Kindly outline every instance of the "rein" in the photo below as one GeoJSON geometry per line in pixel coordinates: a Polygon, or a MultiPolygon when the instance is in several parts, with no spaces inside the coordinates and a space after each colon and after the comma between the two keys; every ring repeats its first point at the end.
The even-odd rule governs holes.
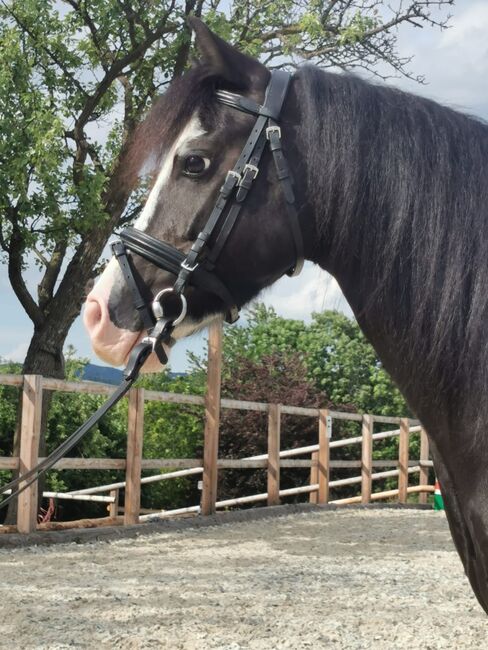
{"type": "Polygon", "coordinates": [[[164,366],[168,360],[163,344],[169,341],[173,330],[186,316],[187,304],[184,292],[188,284],[217,295],[226,307],[226,320],[232,324],[238,319],[239,309],[230,291],[215,270],[217,260],[238,218],[244,202],[259,172],[259,163],[268,142],[285,201],[288,219],[295,246],[295,262],[287,275],[296,275],[301,271],[304,261],[303,240],[299,224],[291,174],[282,149],[281,130],[278,123],[292,76],[286,71],[272,71],[263,106],[244,96],[222,90],[216,91],[217,100],[222,104],[256,117],[255,123],[240,155],[232,170],[228,171],[213,209],[203,229],[197,237],[187,255],[170,245],[134,228],[126,228],[120,234],[120,239],[112,243],[112,250],[132,295],[135,306],[148,333],[132,350],[121,383],[103,405],[61,445],[35,467],[0,488],[0,496],[11,489],[12,493],[0,502],[1,509],[36,481],[70,451],[131,388],[147,358],[153,351],[164,366]],[[149,306],[145,301],[135,278],[129,251],[142,257],[154,265],[177,276],[174,285],[160,291],[149,306]]]}

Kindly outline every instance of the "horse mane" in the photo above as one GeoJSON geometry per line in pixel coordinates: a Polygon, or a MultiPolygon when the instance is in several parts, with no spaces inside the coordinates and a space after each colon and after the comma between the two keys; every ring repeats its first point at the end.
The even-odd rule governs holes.
{"type": "Polygon", "coordinates": [[[373,84],[351,75],[329,73],[306,65],[298,73],[302,119],[299,135],[306,157],[308,199],[316,215],[322,249],[327,250],[330,271],[346,260],[359,285],[359,294],[367,297],[357,314],[359,321],[380,323],[398,346],[397,357],[415,367],[418,374],[436,382],[437,389],[458,393],[469,386],[486,389],[488,382],[488,125],[481,120],[468,116],[424,98],[392,88],[373,84]]]}

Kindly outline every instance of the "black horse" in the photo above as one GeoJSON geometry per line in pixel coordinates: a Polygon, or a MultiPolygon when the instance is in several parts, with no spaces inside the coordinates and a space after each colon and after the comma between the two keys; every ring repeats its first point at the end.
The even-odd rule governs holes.
{"type": "MultiPolygon", "coordinates": [[[[354,76],[330,74],[307,65],[294,74],[280,120],[284,150],[292,171],[305,257],[335,275],[361,327],[430,436],[436,470],[442,484],[451,532],[479,603],[488,611],[488,436],[484,433],[488,422],[488,192],[488,126],[481,121],[410,94],[366,82],[354,76]]],[[[139,174],[155,168],[153,188],[136,227],[186,253],[206,221],[227,171],[233,167],[256,119],[219,102],[215,90],[228,90],[262,103],[271,73],[260,63],[238,52],[194,19],[193,26],[202,60],[182,77],[175,80],[139,128],[124,163],[124,183],[134,184],[139,174]]],[[[265,150],[255,183],[216,263],[215,274],[224,281],[239,307],[246,303],[295,264],[296,246],[270,152],[265,150]]],[[[96,352],[111,363],[122,363],[142,335],[143,326],[116,262],[111,263],[88,298],[85,319],[96,352]]],[[[188,335],[225,310],[217,294],[191,286],[187,292],[188,316],[174,330],[174,339],[188,335]]],[[[161,271],[138,255],[132,255],[133,269],[150,296],[174,283],[174,275],[161,271]]]]}

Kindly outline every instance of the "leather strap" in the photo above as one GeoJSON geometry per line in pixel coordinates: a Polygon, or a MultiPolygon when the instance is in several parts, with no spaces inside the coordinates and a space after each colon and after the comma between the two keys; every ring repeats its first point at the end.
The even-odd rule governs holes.
{"type": "Polygon", "coordinates": [[[298,213],[295,204],[295,196],[293,188],[293,180],[290,169],[282,149],[281,130],[279,126],[270,120],[270,125],[267,130],[267,137],[270,143],[270,149],[272,153],[278,179],[279,179],[285,200],[289,222],[295,245],[295,266],[286,273],[291,276],[296,276],[301,272],[304,262],[304,251],[303,238],[299,223],[298,213]]]}
{"type": "Polygon", "coordinates": [[[154,324],[154,319],[148,307],[146,302],[142,296],[134,276],[134,273],[128,257],[126,248],[121,241],[116,241],[111,245],[112,251],[118,262],[126,282],[129,287],[132,294],[134,306],[138,312],[143,322],[145,329],[150,329],[154,324]]]}
{"type": "Polygon", "coordinates": [[[242,204],[246,197],[259,170],[259,163],[266,144],[266,129],[272,117],[279,118],[292,76],[286,71],[273,71],[266,91],[264,105],[262,106],[247,98],[224,91],[217,91],[216,95],[221,102],[244,112],[256,114],[257,119],[249,137],[234,167],[228,174],[215,206],[203,230],[197,238],[175,283],[176,290],[182,292],[191,274],[202,259],[205,251],[204,263],[213,268],[237,220],[242,204]],[[226,208],[232,192],[237,187],[235,202],[230,205],[224,221],[216,236],[210,251],[205,250],[226,208]]]}

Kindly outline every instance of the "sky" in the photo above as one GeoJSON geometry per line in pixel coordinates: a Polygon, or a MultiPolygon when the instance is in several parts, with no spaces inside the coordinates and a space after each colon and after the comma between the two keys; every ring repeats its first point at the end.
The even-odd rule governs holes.
{"type": "MultiPolygon", "coordinates": [[[[408,67],[414,75],[424,75],[427,83],[423,86],[404,78],[391,79],[387,83],[411,92],[426,96],[443,104],[488,120],[488,0],[457,0],[451,10],[452,18],[449,29],[443,31],[427,28],[402,27],[399,32],[398,48],[400,55],[415,57],[408,67]]],[[[337,309],[351,316],[350,309],[334,279],[316,266],[307,263],[301,275],[297,278],[284,277],[259,297],[260,301],[274,308],[280,316],[310,321],[312,312],[327,309],[337,309]]],[[[0,358],[23,361],[32,332],[32,324],[17,301],[10,287],[5,266],[0,265],[0,306],[2,317],[0,324],[0,358]]],[[[172,371],[183,372],[188,368],[187,352],[192,351],[202,355],[206,344],[206,333],[202,332],[177,344],[173,349],[170,364],[172,371]]],[[[78,318],[68,336],[66,345],[73,345],[79,356],[103,365],[92,352],[80,318],[78,318]]],[[[34,269],[27,274],[28,286],[35,296],[36,273],[34,269]]]]}

